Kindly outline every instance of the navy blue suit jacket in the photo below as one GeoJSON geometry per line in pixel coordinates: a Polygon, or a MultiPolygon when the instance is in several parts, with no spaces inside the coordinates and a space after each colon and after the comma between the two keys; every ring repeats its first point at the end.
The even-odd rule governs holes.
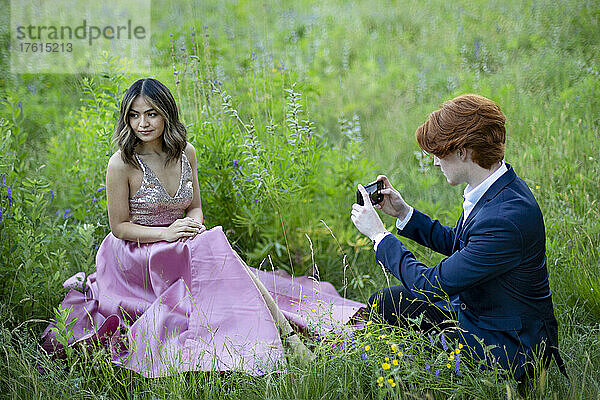
{"type": "Polygon", "coordinates": [[[523,364],[530,359],[538,344],[546,342],[546,354],[554,354],[558,344],[558,330],[551,299],[545,253],[545,229],[541,211],[533,195],[525,183],[517,177],[511,166],[507,164],[508,170],[484,194],[463,224],[461,216],[456,227],[448,227],[416,210],[405,228],[398,233],[447,256],[444,260],[434,267],[429,268],[415,258],[395,236],[389,234],[378,245],[376,258],[418,298],[438,302],[446,296],[450,296],[452,308],[456,312],[460,328],[468,332],[463,337],[472,352],[482,357],[484,352],[472,334],[482,339],[486,345],[498,345],[492,352],[505,368],[513,368],[517,379],[524,373],[523,364]]]}

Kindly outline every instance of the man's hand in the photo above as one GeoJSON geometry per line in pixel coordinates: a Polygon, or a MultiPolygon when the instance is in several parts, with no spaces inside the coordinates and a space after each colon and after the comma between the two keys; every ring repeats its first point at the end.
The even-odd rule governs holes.
{"type": "Polygon", "coordinates": [[[352,208],[351,219],[358,230],[372,240],[379,234],[384,234],[388,232],[376,211],[374,209],[368,194],[362,185],[358,185],[358,189],[362,194],[364,202],[364,207],[354,203],[352,208]]]}
{"type": "Polygon", "coordinates": [[[410,209],[410,207],[404,200],[398,191],[394,189],[385,175],[378,175],[377,181],[384,181],[384,189],[380,190],[384,197],[383,201],[375,206],[376,209],[379,209],[385,213],[401,220],[406,216],[410,209]]]}

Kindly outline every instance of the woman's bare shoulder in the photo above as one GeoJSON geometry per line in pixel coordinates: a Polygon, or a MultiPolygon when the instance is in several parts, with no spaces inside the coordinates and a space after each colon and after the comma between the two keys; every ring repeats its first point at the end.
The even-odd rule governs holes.
{"type": "Polygon", "coordinates": [[[133,169],[135,169],[131,165],[127,164],[122,158],[121,154],[121,150],[117,150],[109,159],[107,167],[107,171],[112,171],[120,173],[127,173],[133,169]]]}
{"type": "Polygon", "coordinates": [[[196,151],[193,145],[189,142],[187,142],[187,144],[184,150],[187,158],[191,161],[194,160],[195,162],[196,158],[196,151]]]}

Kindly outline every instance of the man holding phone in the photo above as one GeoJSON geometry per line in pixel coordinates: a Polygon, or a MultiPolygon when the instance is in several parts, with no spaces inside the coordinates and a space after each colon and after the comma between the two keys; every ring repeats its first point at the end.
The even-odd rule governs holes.
{"type": "Polygon", "coordinates": [[[364,206],[353,204],[351,220],[358,230],[373,240],[377,260],[399,280],[402,284],[377,291],[369,300],[369,306],[388,323],[402,325],[424,313],[420,329],[445,328],[449,319],[457,320],[459,329],[446,332],[446,337],[455,338],[465,345],[467,355],[484,358],[484,350],[475,337],[483,339],[484,345],[495,345],[491,352],[504,368],[513,370],[515,379],[523,377],[536,354],[542,353],[546,367],[554,355],[563,374],[564,365],[558,353],[558,327],[554,315],[545,256],[545,228],[540,208],[528,187],[515,173],[511,166],[503,161],[505,145],[505,117],[496,103],[482,96],[469,94],[460,96],[447,102],[438,110],[431,113],[427,121],[416,130],[416,137],[420,147],[434,156],[434,165],[439,166],[451,186],[467,183],[464,193],[463,212],[455,227],[446,226],[409,206],[384,175],[378,176],[377,181],[383,182],[382,201],[375,206],[361,184],[358,189],[363,196],[364,206]],[[400,240],[386,230],[375,208],[397,219],[398,234],[447,256],[441,263],[430,268],[419,262],[400,240]]]}

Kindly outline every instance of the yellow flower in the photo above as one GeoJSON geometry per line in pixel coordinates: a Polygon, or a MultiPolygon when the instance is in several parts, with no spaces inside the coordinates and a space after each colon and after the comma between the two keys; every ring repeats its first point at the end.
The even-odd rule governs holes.
{"type": "Polygon", "coordinates": [[[540,189],[540,186],[538,185],[536,185],[536,189],[540,189]]]}
{"type": "Polygon", "coordinates": [[[315,313],[316,313],[317,310],[316,309],[312,309],[312,312],[315,313]]]}
{"type": "Polygon", "coordinates": [[[393,378],[388,378],[388,380],[387,380],[391,387],[395,387],[396,385],[393,378]]]}
{"type": "Polygon", "coordinates": [[[390,360],[388,359],[390,358],[386,357],[383,359],[387,362],[390,360]]]}
{"type": "Polygon", "coordinates": [[[395,360],[392,360],[392,364],[395,366],[399,365],[398,364],[398,360],[397,359],[393,359],[395,360]]]}
{"type": "Polygon", "coordinates": [[[381,335],[377,338],[379,339],[383,339],[387,338],[387,335],[381,335]]]}
{"type": "Polygon", "coordinates": [[[367,338],[371,336],[373,334],[370,332],[369,331],[366,335],[367,338]]]}
{"type": "Polygon", "coordinates": [[[389,370],[391,367],[392,366],[388,363],[386,362],[382,364],[382,368],[385,370],[389,370]]]}
{"type": "Polygon", "coordinates": [[[392,344],[391,346],[391,350],[394,352],[398,351],[397,350],[397,346],[396,344],[392,344]]]}
{"type": "Polygon", "coordinates": [[[456,348],[455,351],[456,354],[459,354],[460,353],[460,349],[458,348],[456,348]]]}
{"type": "Polygon", "coordinates": [[[454,360],[455,356],[453,351],[452,354],[451,352],[448,359],[451,361],[454,360]]]}
{"type": "Polygon", "coordinates": [[[378,383],[383,383],[384,379],[381,375],[377,380],[378,383]]]}
{"type": "Polygon", "coordinates": [[[446,367],[450,369],[451,368],[451,364],[449,363],[448,362],[446,366],[448,366],[446,367]]]}
{"type": "Polygon", "coordinates": [[[273,67],[272,72],[275,73],[276,71],[275,67],[274,69],[273,67]]]}
{"type": "Polygon", "coordinates": [[[368,326],[372,324],[374,322],[370,320],[365,324],[368,326]]]}
{"type": "Polygon", "coordinates": [[[403,356],[403,352],[401,351],[399,351],[398,354],[399,357],[402,357],[403,356]]]}
{"type": "Polygon", "coordinates": [[[459,350],[460,349],[464,348],[463,347],[463,346],[460,342],[458,345],[459,350]]]}
{"type": "Polygon", "coordinates": [[[375,303],[370,307],[373,309],[377,307],[377,303],[375,303]]]}
{"type": "Polygon", "coordinates": [[[364,347],[365,351],[369,351],[370,349],[370,345],[367,345],[364,347]]]}

